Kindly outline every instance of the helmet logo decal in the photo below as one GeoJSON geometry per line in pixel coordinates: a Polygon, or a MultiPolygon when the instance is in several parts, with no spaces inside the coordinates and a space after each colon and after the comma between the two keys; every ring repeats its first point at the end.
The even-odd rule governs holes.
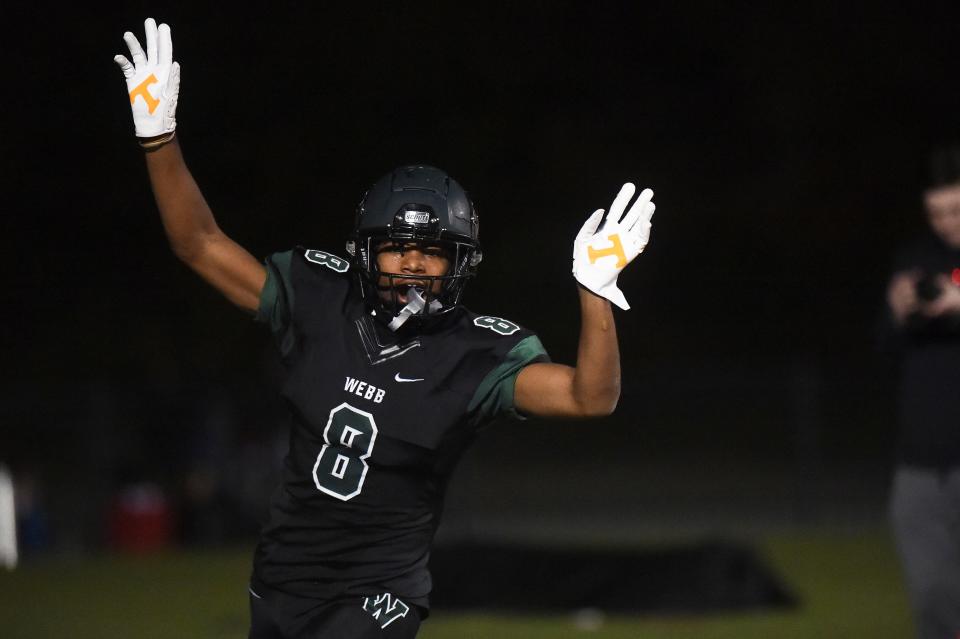
{"type": "Polygon", "coordinates": [[[618,258],[616,268],[622,268],[627,265],[628,261],[625,256],[619,234],[612,234],[607,237],[612,243],[611,247],[599,250],[595,250],[592,246],[588,246],[588,256],[591,264],[596,262],[600,258],[613,255],[618,258]]]}
{"type": "Polygon", "coordinates": [[[430,224],[430,213],[424,211],[412,210],[403,211],[403,217],[404,223],[411,224],[430,224]]]}

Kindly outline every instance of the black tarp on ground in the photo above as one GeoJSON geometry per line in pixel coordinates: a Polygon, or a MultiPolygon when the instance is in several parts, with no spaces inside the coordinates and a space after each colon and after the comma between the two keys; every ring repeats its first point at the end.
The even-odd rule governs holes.
{"type": "Polygon", "coordinates": [[[708,543],[635,550],[594,550],[465,543],[441,545],[435,548],[430,561],[435,583],[431,602],[436,609],[463,610],[476,609],[518,612],[549,612],[574,611],[587,608],[621,614],[667,612],[695,613],[793,606],[796,599],[749,547],[725,542],[708,543]]]}

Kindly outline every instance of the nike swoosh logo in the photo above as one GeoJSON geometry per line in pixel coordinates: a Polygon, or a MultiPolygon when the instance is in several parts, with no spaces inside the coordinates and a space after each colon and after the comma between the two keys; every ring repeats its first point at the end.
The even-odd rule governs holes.
{"type": "Polygon", "coordinates": [[[395,382],[415,382],[424,381],[424,378],[402,378],[398,372],[395,376],[395,382]]]}

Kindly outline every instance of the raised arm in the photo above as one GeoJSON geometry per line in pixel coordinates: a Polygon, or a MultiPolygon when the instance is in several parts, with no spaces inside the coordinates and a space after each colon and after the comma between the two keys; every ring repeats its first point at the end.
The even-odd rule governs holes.
{"type": "Polygon", "coordinates": [[[114,56],[126,79],[136,134],[144,150],[151,185],[169,243],[176,256],[239,307],[251,312],[256,311],[266,277],[265,268],[249,252],[225,235],[217,225],[211,210],[187,167],[175,136],[175,113],[179,90],[179,64],[172,61],[172,41],[169,27],[163,23],[158,27],[151,17],[145,21],[147,52],[143,51],[136,37],[130,32],[123,34],[133,61],[121,55],[114,56]]]}
{"type": "Polygon", "coordinates": [[[635,191],[635,186],[628,182],[622,188],[611,206],[607,219],[600,228],[604,213],[603,209],[596,210],[583,226],[574,243],[573,273],[580,286],[581,323],[576,367],[547,363],[532,364],[524,368],[517,377],[514,398],[515,408],[526,414],[547,417],[590,417],[608,415],[616,408],[620,392],[620,357],[611,301],[625,310],[630,308],[616,282],[619,272],[643,250],[649,239],[650,221],[655,209],[652,190],[645,188],[624,216],[625,210],[635,191]]]}
{"type": "Polygon", "coordinates": [[[223,233],[217,224],[211,211],[185,163],[177,139],[145,154],[151,185],[169,243],[176,256],[239,307],[254,313],[259,305],[259,297],[266,278],[265,267],[246,250],[223,233]]]}

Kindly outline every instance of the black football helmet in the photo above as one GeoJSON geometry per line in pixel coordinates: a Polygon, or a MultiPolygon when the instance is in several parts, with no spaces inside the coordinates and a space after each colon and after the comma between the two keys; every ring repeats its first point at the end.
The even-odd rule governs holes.
{"type": "Polygon", "coordinates": [[[415,315],[421,319],[450,312],[457,306],[468,279],[474,276],[482,257],[479,241],[479,222],[473,204],[462,186],[442,170],[425,164],[398,167],[378,180],[367,190],[358,206],[352,235],[347,242],[347,249],[359,277],[362,293],[366,303],[383,316],[392,316],[401,311],[395,279],[411,280],[410,274],[380,272],[377,260],[377,249],[381,244],[391,242],[412,243],[440,247],[449,259],[450,266],[446,274],[439,276],[417,275],[417,291],[425,300],[425,305],[415,315]],[[436,281],[440,281],[440,286],[435,293],[436,281]],[[391,295],[381,295],[381,291],[388,291],[391,295]]]}

